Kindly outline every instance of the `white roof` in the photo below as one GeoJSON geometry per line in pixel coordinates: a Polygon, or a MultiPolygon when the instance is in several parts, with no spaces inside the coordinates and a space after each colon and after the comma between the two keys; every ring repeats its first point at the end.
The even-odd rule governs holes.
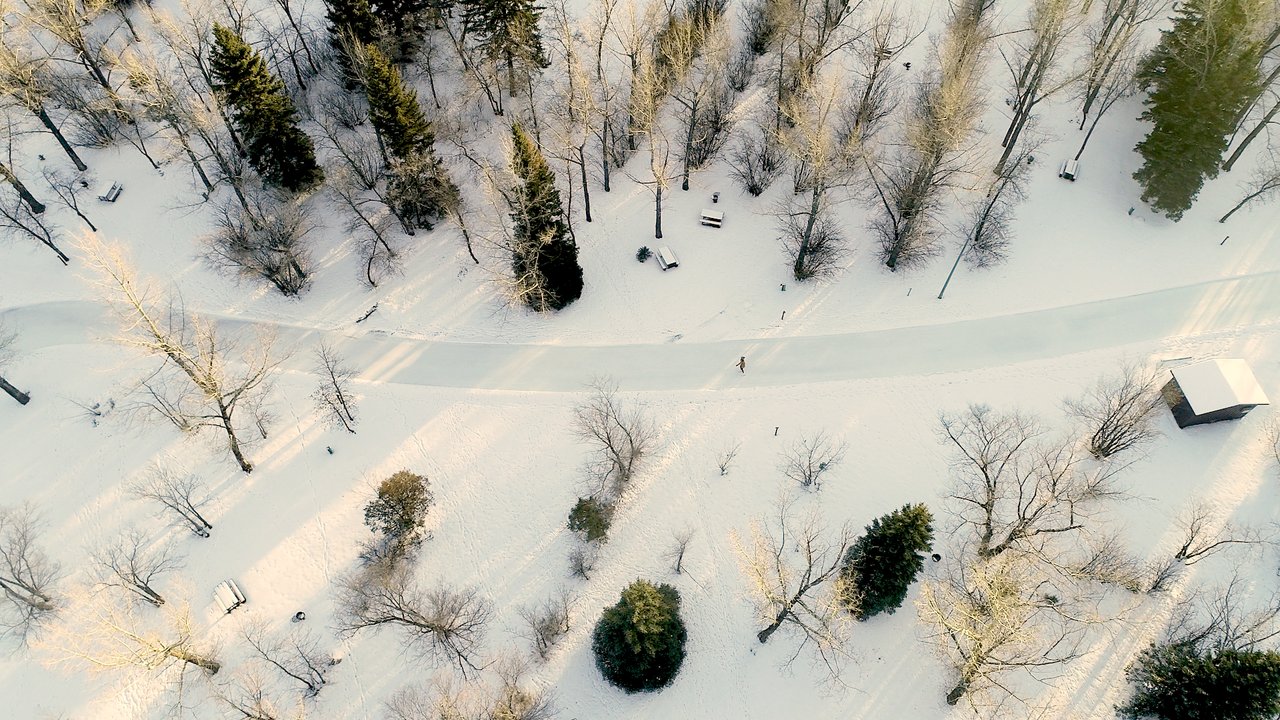
{"type": "Polygon", "coordinates": [[[1247,363],[1240,359],[1217,359],[1192,364],[1172,370],[1172,373],[1193,411],[1198,415],[1240,405],[1267,405],[1269,401],[1247,363]]]}

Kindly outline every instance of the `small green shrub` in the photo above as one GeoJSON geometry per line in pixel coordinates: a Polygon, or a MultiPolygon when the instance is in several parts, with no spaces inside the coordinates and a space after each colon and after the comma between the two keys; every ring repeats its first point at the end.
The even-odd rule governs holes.
{"type": "Polygon", "coordinates": [[[587,541],[592,542],[606,540],[611,523],[613,511],[612,505],[592,497],[579,498],[569,515],[568,526],[573,531],[582,533],[587,541]]]}

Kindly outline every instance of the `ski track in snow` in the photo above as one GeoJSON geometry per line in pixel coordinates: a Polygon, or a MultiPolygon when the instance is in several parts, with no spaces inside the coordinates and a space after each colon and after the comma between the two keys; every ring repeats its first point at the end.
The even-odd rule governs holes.
{"type": "MultiPolygon", "coordinates": [[[[577,392],[596,376],[609,376],[623,391],[694,390],[775,386],[961,371],[1016,363],[1143,342],[1280,323],[1280,271],[1271,271],[1080,304],[955,322],[830,335],[774,337],[682,344],[678,342],[612,345],[505,344],[427,340],[375,332],[354,336],[345,331],[215,316],[224,331],[268,330],[276,334],[277,346],[293,353],[285,368],[305,372],[311,358],[300,350],[327,339],[355,366],[364,368],[361,381],[506,391],[577,392]],[[747,374],[735,372],[736,358],[747,355],[747,374]]],[[[8,308],[0,317],[18,331],[24,350],[113,341],[98,331],[113,324],[108,309],[85,301],[60,301],[8,308]]]]}

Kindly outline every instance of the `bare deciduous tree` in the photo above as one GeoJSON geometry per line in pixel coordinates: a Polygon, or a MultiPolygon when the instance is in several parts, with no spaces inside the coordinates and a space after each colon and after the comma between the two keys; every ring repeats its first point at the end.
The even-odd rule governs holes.
{"type": "Polygon", "coordinates": [[[230,682],[217,688],[217,696],[237,718],[244,720],[303,720],[306,714],[300,703],[291,711],[282,708],[282,704],[272,698],[267,683],[260,673],[255,668],[241,673],[230,682]]]}
{"type": "Polygon", "coordinates": [[[1038,573],[1029,557],[1007,553],[923,582],[916,608],[941,656],[957,671],[956,683],[945,697],[949,705],[956,705],[963,699],[981,717],[1011,700],[1025,704],[1010,676],[1024,674],[1041,681],[1083,654],[1092,615],[1088,602],[1074,596],[1070,587],[1060,587],[1038,573]]]}
{"type": "Polygon", "coordinates": [[[478,655],[484,627],[491,614],[490,605],[473,589],[460,590],[443,585],[432,589],[422,589],[410,576],[411,569],[404,563],[391,564],[381,563],[349,576],[341,585],[337,601],[339,629],[349,635],[366,628],[397,627],[407,631],[406,645],[417,648],[420,642],[431,655],[454,666],[465,678],[481,671],[478,655]]]}
{"type": "Polygon", "coordinates": [[[321,412],[333,423],[342,427],[351,433],[355,433],[356,419],[354,415],[356,408],[356,401],[350,390],[350,383],[357,373],[354,369],[346,365],[344,359],[330,344],[322,342],[315,351],[316,364],[315,371],[321,381],[312,396],[321,412]]]}
{"type": "Polygon", "coordinates": [[[170,603],[160,609],[159,616],[149,614],[145,619],[136,615],[134,605],[106,602],[99,598],[84,598],[86,606],[68,614],[70,620],[51,627],[51,635],[47,642],[64,661],[80,664],[92,670],[103,671],[137,668],[162,673],[177,665],[181,668],[197,667],[212,675],[218,672],[221,666],[212,649],[205,647],[196,639],[188,608],[170,603]]]}
{"type": "Polygon", "coordinates": [[[1240,528],[1222,520],[1210,505],[1203,503],[1197,503],[1189,508],[1178,517],[1177,524],[1182,539],[1172,558],[1185,566],[1189,566],[1236,545],[1255,545],[1262,542],[1256,531],[1249,528],[1240,528]]]}
{"type": "Polygon", "coordinates": [[[758,196],[780,177],[785,168],[785,155],[781,147],[771,140],[763,128],[756,127],[754,132],[749,131],[741,136],[737,145],[729,156],[730,176],[736,180],[749,195],[758,196]]]}
{"type": "Polygon", "coordinates": [[[156,502],[172,515],[184,523],[197,535],[208,538],[213,525],[200,513],[200,508],[207,500],[203,480],[198,476],[176,470],[164,464],[156,463],[140,481],[131,486],[130,491],[137,498],[156,502]]]}
{"type": "Polygon", "coordinates": [[[243,637],[257,658],[303,688],[305,697],[315,697],[326,684],[326,675],[332,664],[330,657],[319,650],[319,641],[313,633],[305,630],[294,631],[284,636],[270,633],[264,623],[260,621],[248,625],[243,632],[243,637]]]}
{"type": "Polygon", "coordinates": [[[653,448],[656,442],[656,431],[641,406],[625,406],[617,397],[617,385],[606,379],[598,379],[590,385],[591,395],[583,404],[575,408],[574,429],[579,438],[592,445],[598,457],[591,465],[590,472],[599,483],[601,489],[619,493],[632,478],[638,464],[653,448]]]}
{"type": "Polygon", "coordinates": [[[267,280],[285,296],[296,296],[310,283],[310,261],[304,239],[311,229],[301,200],[259,196],[249,198],[251,210],[228,203],[219,208],[216,222],[218,229],[207,238],[206,260],[215,268],[267,280]]]}
{"type": "Polygon", "coordinates": [[[150,542],[142,532],[134,527],[111,539],[89,548],[89,554],[97,567],[101,582],[106,585],[123,588],[156,607],[163,605],[166,600],[154,586],[159,576],[181,567],[181,560],[173,555],[171,547],[163,544],[157,545],[150,542]]]}
{"type": "Polygon", "coordinates": [[[1162,644],[1187,644],[1203,651],[1229,650],[1242,651],[1254,649],[1280,636],[1280,603],[1275,596],[1251,610],[1247,608],[1249,583],[1244,582],[1238,575],[1234,575],[1229,582],[1208,592],[1192,592],[1188,598],[1178,603],[1166,628],[1162,644]]]}
{"type": "Polygon", "coordinates": [[[1230,217],[1243,208],[1256,202],[1269,200],[1280,188],[1280,159],[1277,158],[1275,149],[1268,144],[1267,151],[1267,160],[1261,163],[1246,186],[1247,193],[1236,205],[1219,219],[1219,223],[1225,223],[1230,217]]]}
{"type": "Polygon", "coordinates": [[[1080,531],[1101,500],[1118,494],[1111,483],[1115,471],[1104,468],[1087,469],[1082,467],[1071,442],[1046,440],[1038,421],[1017,413],[1000,413],[982,405],[972,405],[962,416],[941,415],[942,436],[958,451],[953,467],[955,479],[950,496],[956,503],[956,512],[962,524],[973,532],[977,558],[992,558],[1014,548],[1050,559],[1055,553],[1045,551],[1044,544],[1052,538],[1080,531]]]}
{"type": "Polygon", "coordinates": [[[1158,374],[1129,364],[1116,375],[1100,379],[1081,398],[1067,401],[1065,405],[1070,414],[1086,423],[1090,436],[1087,448],[1096,459],[1107,458],[1150,442],[1159,432],[1155,424],[1157,413],[1164,404],[1159,392],[1158,374]]]}
{"type": "Polygon", "coordinates": [[[93,232],[97,232],[97,228],[85,214],[81,206],[81,197],[88,189],[92,179],[75,175],[49,167],[45,167],[42,173],[50,188],[65,207],[75,213],[93,232]]]}
{"type": "Polygon", "coordinates": [[[48,112],[48,103],[50,98],[49,73],[46,61],[29,55],[7,36],[0,43],[0,94],[7,95],[36,116],[44,127],[52,134],[79,171],[85,171],[87,167],[63,134],[48,112]]]}
{"type": "Polygon", "coordinates": [[[144,385],[152,400],[148,405],[176,423],[176,418],[187,422],[193,430],[215,428],[225,435],[229,449],[242,471],[251,473],[253,466],[244,456],[238,432],[237,411],[242,405],[253,407],[259,393],[264,392],[279,361],[273,355],[272,338],[260,335],[250,346],[222,338],[213,321],[189,314],[178,300],[157,301],[154,291],[146,284],[140,284],[118,250],[87,237],[84,243],[91,265],[98,273],[124,323],[121,340],[163,360],[163,366],[144,385]],[[239,355],[243,368],[233,372],[227,360],[239,355]]]}
{"type": "Polygon", "coordinates": [[[1027,42],[1016,42],[1011,55],[1005,55],[1005,63],[1010,72],[1013,85],[1010,90],[1012,117],[1002,141],[1004,150],[995,168],[996,175],[1003,174],[1005,165],[1017,146],[1019,138],[1031,121],[1036,107],[1047,98],[1074,82],[1075,76],[1054,77],[1058,64],[1058,51],[1079,24],[1076,0],[1034,0],[1029,13],[1029,36],[1027,42]]]}
{"type": "Polygon", "coordinates": [[[721,476],[727,475],[741,447],[741,442],[737,442],[730,446],[725,448],[717,457],[717,465],[721,476]]]}
{"type": "Polygon", "coordinates": [[[928,76],[918,89],[905,130],[906,146],[891,168],[881,168],[878,163],[868,162],[879,214],[870,224],[879,241],[879,257],[890,270],[920,262],[937,252],[939,190],[947,186],[961,169],[965,146],[981,114],[980,88],[983,60],[991,33],[983,13],[985,3],[957,3],[937,54],[939,69],[928,76]]]}
{"type": "Polygon", "coordinates": [[[776,515],[770,522],[752,524],[749,544],[735,537],[734,543],[750,585],[749,590],[765,627],[756,634],[759,642],[764,643],[784,625],[795,628],[802,634],[802,642],[788,662],[794,661],[805,645],[812,644],[821,660],[834,677],[847,653],[843,647],[850,615],[841,608],[833,589],[824,586],[832,584],[838,574],[844,557],[856,534],[848,524],[831,534],[815,513],[796,519],[793,499],[782,499],[777,504],[776,515]]]}
{"type": "Polygon", "coordinates": [[[30,400],[30,395],[20,390],[9,382],[4,376],[5,368],[13,359],[14,355],[13,346],[17,337],[16,333],[8,331],[4,324],[0,322],[0,390],[2,390],[22,406],[28,404],[30,400]]]}
{"type": "Polygon", "coordinates": [[[566,588],[561,588],[556,594],[535,605],[524,606],[519,609],[519,615],[527,626],[528,638],[533,645],[534,652],[540,660],[547,660],[555,644],[570,630],[571,608],[574,603],[574,599],[566,588]]]}
{"type": "Polygon", "coordinates": [[[38,545],[40,524],[35,506],[28,503],[14,507],[0,507],[0,588],[4,601],[0,606],[0,634],[10,635],[25,644],[58,607],[55,586],[62,577],[60,566],[46,555],[38,545]]]}
{"type": "Polygon", "coordinates": [[[835,442],[822,431],[815,434],[803,437],[795,443],[791,449],[783,454],[780,469],[785,476],[807,489],[819,490],[821,486],[823,476],[843,460],[848,447],[847,443],[843,441],[835,442]]]}
{"type": "Polygon", "coordinates": [[[386,717],[390,720],[551,720],[556,714],[552,706],[550,697],[539,689],[529,687],[525,680],[528,667],[522,660],[513,656],[505,656],[496,663],[496,683],[470,681],[459,685],[450,678],[437,679],[434,690],[430,692],[420,687],[408,687],[397,692],[386,705],[386,717]]]}
{"type": "Polygon", "coordinates": [[[671,565],[672,571],[678,574],[682,574],[684,559],[690,543],[695,534],[695,530],[687,528],[673,532],[672,542],[668,550],[664,553],[664,557],[671,565]]]}
{"type": "Polygon", "coordinates": [[[577,544],[570,550],[569,559],[570,571],[573,576],[585,579],[590,579],[590,573],[594,570],[599,554],[600,547],[598,542],[582,542],[577,544]]]}

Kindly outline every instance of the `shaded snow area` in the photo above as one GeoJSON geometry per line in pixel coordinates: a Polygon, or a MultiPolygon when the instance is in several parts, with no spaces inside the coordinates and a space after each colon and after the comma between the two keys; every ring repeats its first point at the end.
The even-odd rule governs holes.
{"type": "MultiPolygon", "coordinates": [[[[938,299],[985,176],[946,191],[943,251],[922,265],[889,273],[874,253],[871,188],[864,182],[834,191],[834,213],[850,244],[832,277],[800,284],[792,278],[775,211],[793,189],[789,172],[758,198],[742,193],[723,160],[670,187],[664,206],[664,238],[655,240],[646,151],[635,154],[607,193],[592,178],[590,224],[575,201],[572,218],[585,281],[582,298],[559,313],[535,314],[508,299],[509,258],[495,244],[505,215],[447,134],[497,163],[509,128],[477,95],[462,96],[455,76],[439,82],[447,112],[437,147],[466,196],[480,263],[473,262],[454,223],[398,238],[403,267],[374,289],[365,284],[355,240],[326,191],[310,200],[312,283],[298,298],[285,298],[264,283],[213,271],[201,257],[215,217],[176,151],[159,174],[129,145],[80,149],[96,180],[124,186],[116,203],[86,201],[86,213],[154,289],[179,293],[187,310],[250,346],[265,332],[285,356],[266,393],[264,434],[245,416],[250,475],[239,471],[216,430],[189,436],[141,410],[142,384],[162,361],[124,342],[103,281],[87,264],[76,216],[49,203],[70,266],[26,237],[0,243],[0,323],[17,336],[2,376],[32,397],[25,407],[0,394],[0,506],[32,505],[40,516],[39,544],[61,567],[53,612],[24,648],[9,640],[0,662],[1,718],[96,720],[241,717],[223,699],[256,673],[286,718],[382,720],[388,700],[408,686],[433,694],[496,681],[499,657],[529,657],[525,686],[547,692],[559,719],[832,718],[935,720],[999,716],[1064,720],[1111,718],[1128,693],[1123,670],[1187,599],[1236,581],[1243,607],[1262,607],[1280,588],[1275,535],[1280,519],[1280,465],[1269,430],[1277,409],[1262,406],[1243,419],[1179,430],[1163,404],[1154,415],[1155,438],[1106,461],[1089,456],[1090,427],[1063,406],[1127,366],[1149,369],[1162,384],[1172,368],[1218,358],[1244,358],[1265,395],[1280,399],[1280,208],[1263,202],[1217,222],[1239,200],[1265,142],[1261,138],[1233,171],[1210,181],[1180,223],[1155,215],[1139,201],[1140,96],[1125,97],[1104,117],[1081,159],[1077,182],[1057,178],[1058,166],[1080,147],[1079,102],[1068,88],[1040,104],[1026,200],[1015,208],[1008,262],[983,270],[961,262],[942,300],[938,299]],[[1000,677],[1020,701],[995,692],[947,706],[958,670],[918,608],[922,585],[957,575],[974,528],[963,526],[954,494],[958,457],[938,418],[962,415],[972,403],[1039,418],[1045,438],[1077,436],[1080,472],[1111,473],[1117,494],[1093,505],[1085,533],[1065,533],[1067,553],[1108,535],[1143,567],[1172,557],[1186,535],[1179,519],[1200,507],[1206,533],[1253,539],[1173,569],[1161,593],[1092,583],[1091,620],[1070,663],[1000,677]],[[830,528],[863,526],[906,503],[926,503],[934,514],[934,553],[899,611],[848,624],[835,678],[796,626],[786,625],[766,643],[742,555],[754,523],[769,525],[783,496],[830,528]],[[493,609],[468,677],[396,626],[339,632],[337,588],[361,569],[365,506],[382,480],[404,468],[429,478],[435,502],[410,570],[421,587],[471,588],[493,609]],[[598,380],[615,383],[619,405],[640,410],[656,426],[655,443],[626,487],[590,578],[571,575],[568,556],[582,541],[565,526],[570,508],[589,492],[593,447],[574,433],[574,415],[598,380]],[[672,685],[632,696],[607,684],[595,666],[590,642],[595,621],[637,577],[676,586],[688,632],[687,657],[672,685]],[[157,629],[188,607],[190,641],[222,662],[217,675],[167,662],[150,669],[116,653],[120,668],[86,662],[74,649],[108,642],[107,622],[157,629]],[[158,609],[97,584],[92,552],[132,528],[182,561],[154,583],[168,601],[158,609]],[[254,657],[243,636],[255,624],[278,636],[308,630],[325,659],[326,684],[316,696],[254,657]],[[160,465],[202,478],[211,537],[201,538],[128,490],[160,465]],[[332,426],[311,399],[319,381],[312,352],[325,341],[355,370],[356,434],[332,426]],[[520,611],[564,590],[573,595],[569,630],[544,660],[535,660],[520,611]],[[783,475],[783,456],[819,432],[848,448],[812,490],[783,475]],[[233,578],[249,602],[227,615],[214,606],[213,587],[233,578]],[[635,259],[638,247],[670,246],[681,263],[669,271],[635,259]],[[665,553],[685,530],[693,533],[679,575],[665,553]],[[722,229],[698,224],[702,208],[724,212],[722,229]],[[727,475],[716,465],[736,445],[727,475]]],[[[992,51],[975,168],[992,166],[1007,122],[1008,69],[992,51]]],[[[945,4],[912,0],[925,31],[896,61],[905,95],[925,76],[945,4]]],[[[17,133],[13,160],[38,196],[40,168],[66,162],[50,135],[17,133]]],[[[735,111],[744,122],[770,103],[762,69],[735,111]]],[[[1023,28],[1026,0],[996,2],[997,29],[1023,28]]],[[[322,3],[310,0],[303,14],[323,36],[322,3]]],[[[431,115],[425,74],[410,72],[431,115]]]]}

